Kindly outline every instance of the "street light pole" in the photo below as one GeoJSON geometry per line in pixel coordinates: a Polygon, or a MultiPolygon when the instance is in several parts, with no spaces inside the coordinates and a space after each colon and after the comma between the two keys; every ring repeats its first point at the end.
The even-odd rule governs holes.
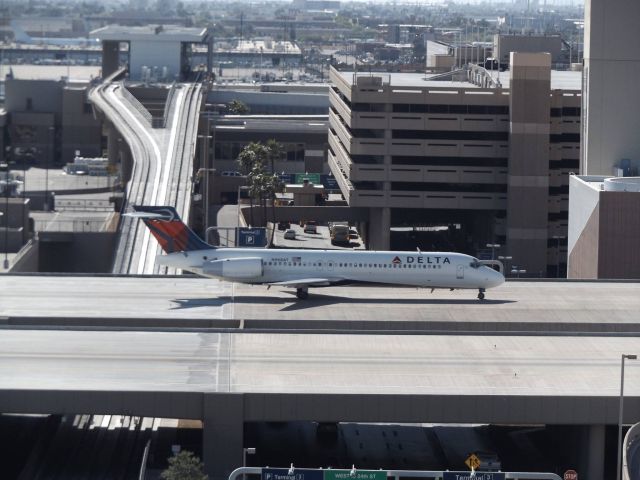
{"type": "Polygon", "coordinates": [[[9,266],[8,253],[8,240],[9,218],[9,212],[8,208],[9,200],[9,169],[8,164],[4,163],[1,165],[4,175],[5,210],[4,209],[5,227],[5,233],[4,237],[5,249],[4,270],[8,270],[9,266]]]}
{"type": "Polygon", "coordinates": [[[505,264],[504,273],[505,271],[505,276],[506,278],[508,271],[509,273],[509,263],[512,259],[512,256],[498,256],[498,258],[499,260],[504,262],[505,264]]]}
{"type": "Polygon", "coordinates": [[[560,278],[560,240],[564,239],[567,237],[560,235],[553,235],[552,238],[556,240],[557,253],[556,257],[557,261],[556,270],[556,278],[560,278]]]}
{"type": "MultiPolygon", "coordinates": [[[[242,466],[246,468],[246,458],[247,454],[252,455],[256,453],[256,448],[250,447],[246,447],[248,448],[243,448],[243,461],[242,466]]],[[[243,480],[245,480],[247,475],[243,474],[243,475],[243,480]]]]}
{"type": "Polygon", "coordinates": [[[491,259],[494,260],[495,260],[495,249],[499,248],[502,246],[499,244],[487,243],[486,246],[492,250],[492,255],[491,259]]]}
{"type": "Polygon", "coordinates": [[[50,161],[50,157],[54,155],[55,147],[54,143],[55,141],[55,127],[51,126],[50,125],[49,129],[51,140],[50,146],[50,150],[46,158],[45,175],[45,187],[44,210],[49,212],[49,202],[48,195],[49,197],[48,184],[49,169],[50,161]]]}
{"type": "Polygon", "coordinates": [[[617,463],[617,471],[616,480],[622,480],[621,474],[622,458],[622,434],[623,412],[624,383],[624,373],[625,359],[632,360],[637,360],[637,354],[621,354],[621,378],[620,387],[619,410],[618,433],[617,463]]]}

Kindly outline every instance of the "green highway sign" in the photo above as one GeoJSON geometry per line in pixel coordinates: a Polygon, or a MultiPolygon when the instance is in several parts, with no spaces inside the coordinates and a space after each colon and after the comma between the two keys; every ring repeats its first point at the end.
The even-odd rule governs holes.
{"type": "Polygon", "coordinates": [[[321,183],[320,173],[309,173],[303,174],[297,173],[299,174],[295,174],[295,183],[298,184],[302,184],[304,179],[306,179],[311,183],[315,184],[316,185],[320,185],[321,183]]]}
{"type": "Polygon", "coordinates": [[[352,475],[352,470],[324,470],[323,480],[387,480],[387,472],[382,470],[355,470],[355,475],[352,475]]]}

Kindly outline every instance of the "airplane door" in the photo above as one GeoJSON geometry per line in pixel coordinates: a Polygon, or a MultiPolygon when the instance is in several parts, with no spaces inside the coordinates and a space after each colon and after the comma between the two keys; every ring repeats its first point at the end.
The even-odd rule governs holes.
{"type": "Polygon", "coordinates": [[[334,269],[335,262],[331,260],[327,261],[326,262],[327,271],[332,272],[334,269]]]}
{"type": "Polygon", "coordinates": [[[320,261],[315,262],[316,268],[317,271],[321,271],[323,270],[323,266],[324,262],[320,260],[320,261]]]}
{"type": "Polygon", "coordinates": [[[456,276],[457,279],[463,279],[464,277],[464,265],[457,265],[456,276]]]}

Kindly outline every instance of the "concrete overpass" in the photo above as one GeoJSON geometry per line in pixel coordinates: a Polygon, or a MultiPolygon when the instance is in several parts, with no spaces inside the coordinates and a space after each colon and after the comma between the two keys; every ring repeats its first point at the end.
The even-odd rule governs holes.
{"type": "MultiPolygon", "coordinates": [[[[309,302],[297,302],[283,292],[196,278],[172,277],[117,277],[1,276],[6,329],[0,337],[0,411],[28,413],[102,413],[200,419],[204,421],[204,459],[211,478],[223,478],[242,462],[244,422],[309,420],[318,421],[472,423],[574,425],[582,430],[586,445],[581,470],[589,473],[588,478],[602,478],[606,425],[617,425],[620,354],[636,352],[639,344],[635,327],[640,300],[637,283],[541,282],[510,282],[493,292],[492,301],[481,303],[465,297],[465,292],[440,292],[434,295],[412,289],[329,289],[309,302]],[[375,333],[363,319],[371,318],[383,332],[375,333]],[[209,329],[217,321],[237,328],[209,329]],[[203,328],[179,331],[180,324],[198,326],[203,328]],[[317,334],[306,331],[314,318],[317,334]],[[292,320],[285,326],[280,317],[292,320]],[[154,332],[141,326],[154,325],[154,332]]],[[[640,365],[628,362],[626,374],[625,422],[632,423],[640,417],[640,365]]]]}

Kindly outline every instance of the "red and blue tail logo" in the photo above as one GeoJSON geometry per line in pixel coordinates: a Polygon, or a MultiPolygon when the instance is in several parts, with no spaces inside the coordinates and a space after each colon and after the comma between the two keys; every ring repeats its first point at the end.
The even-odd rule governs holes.
{"type": "Polygon", "coordinates": [[[202,240],[183,222],[174,207],[168,206],[132,206],[136,213],[131,215],[141,218],[149,229],[160,245],[165,253],[170,253],[186,251],[210,249],[215,248],[202,240]]]}

